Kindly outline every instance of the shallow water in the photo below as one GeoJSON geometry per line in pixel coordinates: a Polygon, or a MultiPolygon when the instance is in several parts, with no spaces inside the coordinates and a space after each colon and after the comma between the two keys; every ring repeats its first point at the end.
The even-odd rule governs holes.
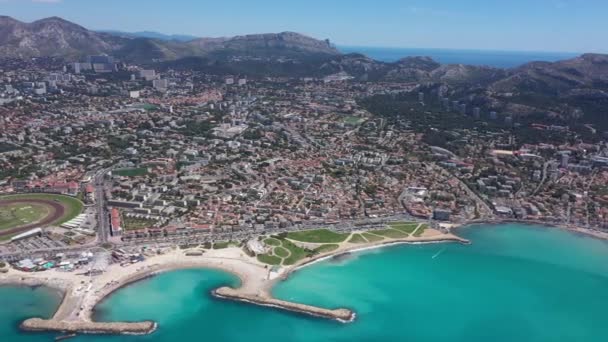
{"type": "MultiPolygon", "coordinates": [[[[345,324],[246,304],[214,299],[209,293],[214,287],[238,284],[238,279],[224,272],[205,270],[175,271],[142,281],[120,290],[98,306],[97,318],[101,320],[130,320],[153,319],[159,322],[158,332],[148,336],[80,336],[72,341],[262,341],[272,339],[293,341],[608,341],[608,327],[603,316],[608,304],[608,243],[556,229],[546,229],[517,225],[503,225],[496,227],[480,226],[460,230],[459,234],[473,241],[472,245],[449,244],[403,245],[356,253],[339,261],[328,260],[300,270],[273,290],[277,297],[330,308],[347,307],[357,311],[356,322],[345,324]]],[[[49,341],[48,335],[22,335],[11,324],[7,341],[49,341]]],[[[14,322],[38,312],[27,311],[14,315],[0,311],[5,320],[14,322]]],[[[18,289],[24,293],[8,293],[18,306],[22,298],[29,298],[29,289],[18,289]]],[[[0,291],[3,302],[6,295],[0,291]]]]}

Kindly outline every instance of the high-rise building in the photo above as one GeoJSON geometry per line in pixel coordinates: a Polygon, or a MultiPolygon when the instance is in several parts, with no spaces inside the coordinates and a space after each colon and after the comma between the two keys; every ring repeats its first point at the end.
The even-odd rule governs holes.
{"type": "Polygon", "coordinates": [[[466,113],[466,104],[460,104],[459,108],[459,112],[463,115],[467,114],[466,113]]]}
{"type": "Polygon", "coordinates": [[[441,101],[443,107],[445,111],[449,111],[450,109],[450,103],[448,98],[442,98],[441,101]]]}
{"type": "Polygon", "coordinates": [[[496,120],[497,118],[497,113],[495,111],[491,111],[490,114],[490,119],[492,120],[496,120]]]}
{"type": "Polygon", "coordinates": [[[147,81],[151,81],[157,78],[157,76],[155,70],[151,69],[150,70],[144,69],[143,69],[139,71],[139,77],[146,80],[147,81]]]}
{"type": "Polygon", "coordinates": [[[563,168],[567,168],[568,167],[569,159],[569,155],[566,153],[562,153],[561,156],[561,162],[560,166],[563,168]]]}
{"type": "Polygon", "coordinates": [[[475,119],[479,119],[480,117],[480,109],[479,107],[475,107],[473,110],[473,116],[475,119]]]}
{"type": "Polygon", "coordinates": [[[153,80],[153,87],[158,90],[166,90],[168,87],[168,83],[167,79],[157,79],[153,80]]]}
{"type": "Polygon", "coordinates": [[[420,103],[424,103],[424,94],[423,92],[419,92],[418,95],[418,100],[420,103]]]}

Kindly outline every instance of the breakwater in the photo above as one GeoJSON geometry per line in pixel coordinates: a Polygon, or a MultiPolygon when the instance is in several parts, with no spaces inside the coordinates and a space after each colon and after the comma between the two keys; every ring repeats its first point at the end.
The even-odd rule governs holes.
{"type": "Polygon", "coordinates": [[[258,305],[277,308],[293,312],[300,313],[312,316],[336,320],[342,322],[352,322],[355,317],[355,313],[348,309],[326,309],[308,305],[290,302],[277,299],[267,296],[263,296],[249,295],[238,293],[238,291],[228,287],[222,287],[211,292],[213,295],[219,298],[232,300],[250,303],[258,305]]]}
{"type": "Polygon", "coordinates": [[[125,334],[138,335],[149,334],[155,331],[157,326],[155,322],[148,321],[142,322],[96,322],[74,321],[68,321],[46,320],[38,318],[30,318],[21,323],[20,328],[26,331],[39,332],[57,332],[74,333],[97,334],[125,334]]]}

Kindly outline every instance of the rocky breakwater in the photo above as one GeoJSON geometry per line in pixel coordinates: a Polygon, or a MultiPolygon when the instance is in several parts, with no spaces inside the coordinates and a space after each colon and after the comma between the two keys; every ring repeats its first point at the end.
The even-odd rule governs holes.
{"type": "Polygon", "coordinates": [[[355,313],[348,309],[326,309],[308,305],[290,302],[285,301],[273,298],[267,295],[255,295],[238,293],[240,291],[227,287],[222,287],[213,291],[213,295],[219,298],[227,299],[250,303],[258,305],[272,307],[313,316],[336,320],[342,322],[349,322],[353,321],[355,317],[355,313]]]}
{"type": "Polygon", "coordinates": [[[127,322],[117,322],[113,323],[99,322],[73,321],[68,321],[46,320],[38,318],[32,318],[22,322],[20,326],[22,330],[35,332],[48,331],[71,333],[102,334],[129,334],[138,335],[149,334],[155,331],[157,326],[155,322],[149,321],[129,323],[127,322]]]}

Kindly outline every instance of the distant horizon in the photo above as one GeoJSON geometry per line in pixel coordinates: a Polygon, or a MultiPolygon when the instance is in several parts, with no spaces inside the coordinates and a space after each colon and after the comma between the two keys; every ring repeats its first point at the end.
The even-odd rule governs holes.
{"type": "Polygon", "coordinates": [[[432,2],[420,0],[382,0],[359,3],[355,6],[344,0],[332,2],[313,0],[286,4],[278,0],[261,0],[254,2],[239,0],[212,1],[204,0],[149,0],[144,6],[139,2],[128,2],[117,0],[94,2],[75,0],[0,0],[5,14],[29,23],[43,17],[57,16],[92,29],[97,28],[131,32],[149,31],[154,32],[180,32],[173,34],[203,37],[216,37],[242,35],[250,33],[293,31],[320,39],[329,39],[343,46],[402,48],[410,47],[502,51],[526,51],[608,53],[603,32],[608,32],[608,23],[603,16],[608,12],[608,2],[597,0],[551,0],[495,2],[436,0],[432,2]]]}

